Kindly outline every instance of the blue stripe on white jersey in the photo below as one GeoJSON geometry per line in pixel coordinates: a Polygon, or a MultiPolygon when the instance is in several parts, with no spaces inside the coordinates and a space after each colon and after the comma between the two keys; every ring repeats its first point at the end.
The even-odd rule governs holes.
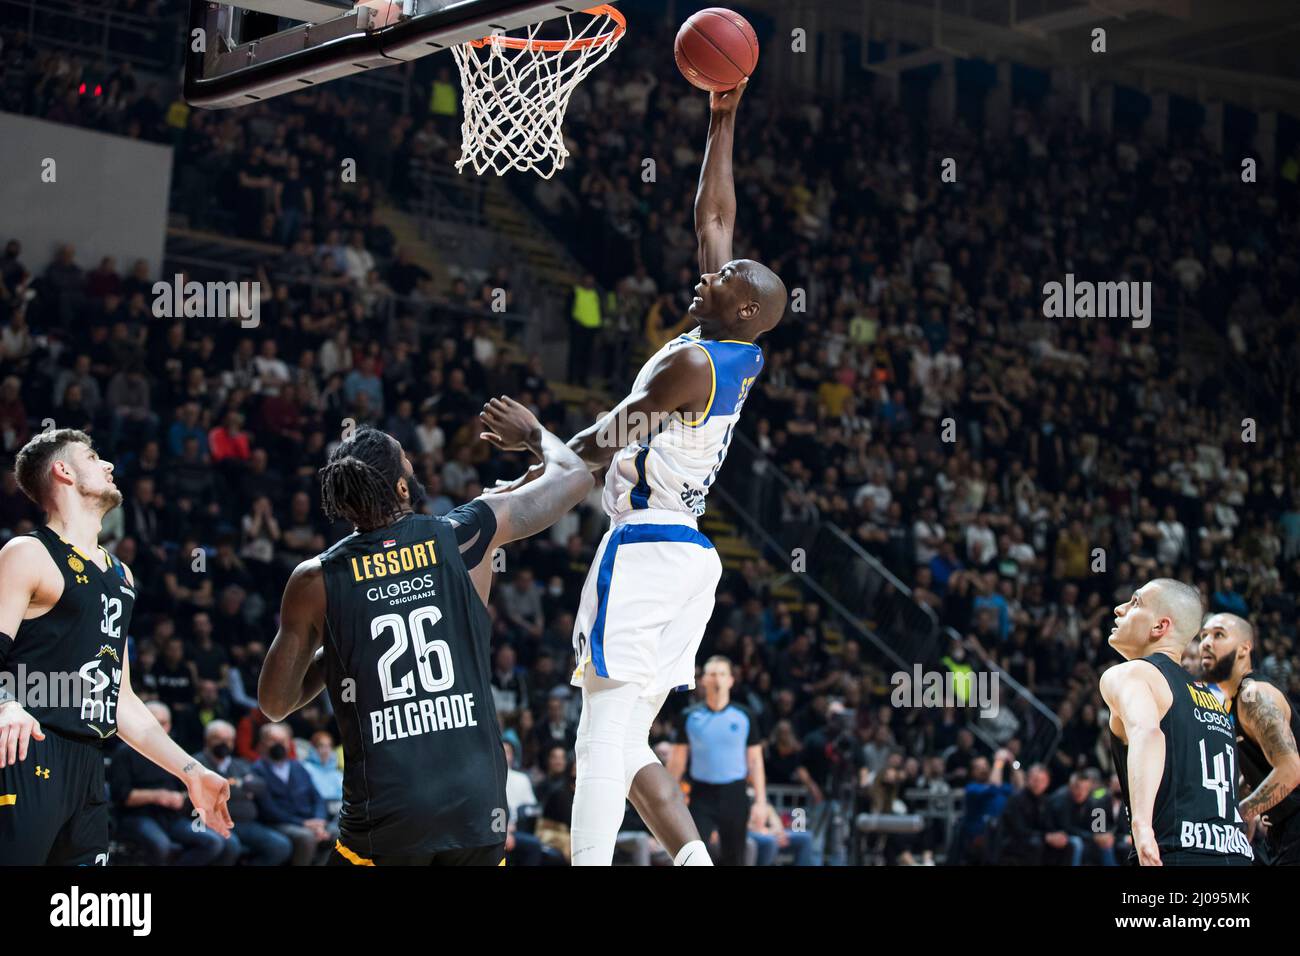
{"type": "Polygon", "coordinates": [[[643,442],[620,450],[607,472],[603,503],[610,517],[631,510],[650,508],[682,511],[697,516],[704,514],[706,493],[716,479],[747,396],[763,365],[762,351],[751,342],[700,339],[697,331],[671,340],[641,368],[632,390],[639,390],[663,356],[681,348],[700,348],[709,358],[712,379],[710,397],[705,409],[697,416],[673,414],[664,427],[643,442]]]}

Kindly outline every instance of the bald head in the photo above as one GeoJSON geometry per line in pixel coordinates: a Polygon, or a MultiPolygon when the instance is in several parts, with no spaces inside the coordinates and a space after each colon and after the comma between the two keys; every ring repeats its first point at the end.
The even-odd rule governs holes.
{"type": "Polygon", "coordinates": [[[748,259],[737,260],[749,285],[753,296],[759,307],[757,313],[753,318],[762,332],[766,332],[777,325],[784,313],[788,298],[786,286],[778,276],[771,269],[756,261],[748,259]]]}
{"type": "Polygon", "coordinates": [[[171,723],[171,712],[168,706],[158,701],[150,701],[145,705],[158,722],[165,730],[170,731],[171,723]]]}
{"type": "Polygon", "coordinates": [[[1200,592],[1196,588],[1173,579],[1163,578],[1151,580],[1136,590],[1130,600],[1115,608],[1115,626],[1109,638],[1109,644],[1128,660],[1143,657],[1155,651],[1180,655],[1199,632],[1203,609],[1200,592]]]}
{"type": "Polygon", "coordinates": [[[1151,599],[1152,608],[1158,616],[1168,617],[1171,622],[1173,634],[1184,643],[1198,635],[1204,611],[1201,595],[1198,589],[1175,579],[1162,578],[1151,581],[1146,590],[1154,589],[1151,599]]]}
{"type": "Polygon", "coordinates": [[[714,272],[706,272],[695,288],[696,296],[687,311],[699,324],[704,337],[748,341],[752,342],[778,324],[786,307],[787,291],[783,282],[771,269],[751,259],[735,259],[724,263],[714,272]]]}
{"type": "Polygon", "coordinates": [[[1232,680],[1239,680],[1251,671],[1251,665],[1255,631],[1249,621],[1235,614],[1227,613],[1215,613],[1206,617],[1200,633],[1200,646],[1201,678],[1212,683],[1223,684],[1232,680]]]}
{"type": "Polygon", "coordinates": [[[1224,629],[1237,639],[1253,644],[1254,638],[1254,629],[1252,624],[1244,618],[1236,614],[1225,612],[1218,612],[1207,616],[1202,627],[1201,635],[1204,636],[1208,631],[1218,628],[1224,629]]]}

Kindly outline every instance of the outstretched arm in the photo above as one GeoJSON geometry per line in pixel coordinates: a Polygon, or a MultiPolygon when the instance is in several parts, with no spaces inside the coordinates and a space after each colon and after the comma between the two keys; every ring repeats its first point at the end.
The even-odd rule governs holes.
{"type": "Polygon", "coordinates": [[[700,414],[706,410],[712,389],[711,361],[702,349],[692,347],[678,349],[661,358],[642,387],[634,390],[610,412],[569,441],[568,445],[592,472],[606,467],[620,450],[652,436],[664,427],[672,413],[700,414]]]}
{"type": "Polygon", "coordinates": [[[1300,782],[1300,756],[1297,752],[1297,744],[1290,727],[1290,705],[1278,689],[1270,685],[1252,681],[1241,691],[1238,701],[1238,714],[1243,726],[1260,745],[1272,769],[1240,806],[1241,815],[1248,822],[1281,802],[1300,782]]]}
{"type": "Polygon", "coordinates": [[[487,603],[491,583],[492,561],[481,559],[503,544],[531,536],[549,527],[581,501],[593,487],[593,477],[581,459],[557,437],[545,429],[527,408],[514,400],[504,396],[488,401],[480,417],[487,430],[479,436],[503,451],[529,450],[540,459],[540,464],[512,489],[479,498],[493,513],[495,528],[485,549],[479,549],[477,542],[462,546],[462,555],[470,547],[480,556],[470,569],[470,577],[481,598],[487,603]]]}
{"type": "Polygon", "coordinates": [[[747,77],[734,90],[710,94],[711,115],[704,157],[694,210],[696,231],[699,245],[698,259],[701,273],[713,273],[732,258],[732,242],[736,213],[736,203],[732,165],[735,119],[735,111],[748,83],[747,77]]]}
{"type": "MultiPolygon", "coordinates": [[[[701,348],[677,349],[660,359],[642,387],[635,389],[611,411],[602,416],[591,426],[574,436],[567,445],[590,473],[608,466],[619,451],[658,433],[672,413],[701,414],[707,409],[713,387],[712,362],[701,348]]],[[[546,473],[546,461],[534,465],[521,477],[493,488],[483,499],[489,502],[504,494],[511,494],[528,487],[546,473]]],[[[541,459],[541,449],[527,442],[520,442],[513,448],[530,450],[541,459]]]]}
{"type": "Polygon", "coordinates": [[[1112,731],[1117,720],[1128,747],[1127,772],[1133,839],[1141,865],[1162,865],[1153,827],[1154,805],[1163,774],[1166,744],[1160,725],[1163,714],[1146,671],[1160,677],[1154,667],[1145,661],[1130,661],[1112,668],[1101,677],[1101,692],[1112,713],[1112,731]]]}
{"type": "Polygon", "coordinates": [[[298,565],[290,577],[283,595],[279,630],[266,656],[258,685],[258,705],[271,721],[278,722],[315,698],[324,687],[323,643],[326,600],[322,569],[318,559],[313,558],[298,565]]]}

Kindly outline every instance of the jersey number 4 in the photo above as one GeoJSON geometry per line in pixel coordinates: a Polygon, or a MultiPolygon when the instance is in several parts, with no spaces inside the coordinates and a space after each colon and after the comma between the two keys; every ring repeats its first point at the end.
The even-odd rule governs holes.
{"type": "MultiPolygon", "coordinates": [[[[1223,753],[1217,754],[1210,760],[1207,753],[1206,741],[1202,738],[1199,742],[1200,756],[1203,775],[1202,785],[1216,795],[1219,816],[1227,818],[1228,795],[1232,790],[1234,775],[1234,756],[1232,747],[1228,746],[1223,753]]],[[[1234,815],[1238,812],[1234,806],[1234,815]]]]}
{"type": "Polygon", "coordinates": [[[385,702],[416,697],[415,676],[408,666],[399,678],[394,678],[394,667],[410,648],[414,653],[416,664],[415,672],[425,693],[438,693],[448,689],[454,684],[454,670],[449,644],[443,639],[431,639],[428,633],[442,618],[441,611],[435,607],[424,607],[413,610],[408,617],[395,613],[380,615],[372,620],[371,637],[376,640],[386,633],[392,638],[392,644],[380,657],[378,663],[378,675],[385,702]],[[438,660],[436,677],[433,658],[438,660]]]}

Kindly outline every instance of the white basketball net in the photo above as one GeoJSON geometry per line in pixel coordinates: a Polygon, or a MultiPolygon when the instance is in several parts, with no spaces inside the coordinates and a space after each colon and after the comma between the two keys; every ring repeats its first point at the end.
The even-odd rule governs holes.
{"type": "Polygon", "coordinates": [[[605,7],[564,17],[567,39],[552,41],[537,40],[540,23],[527,28],[527,37],[490,36],[478,46],[468,43],[453,47],[463,87],[462,155],[455,165],[458,171],[470,163],[479,175],[490,169],[500,176],[510,169],[531,170],[546,179],[564,167],[568,152],[564,144],[562,125],[570,96],[579,83],[614,50],[624,30],[605,7]]]}

